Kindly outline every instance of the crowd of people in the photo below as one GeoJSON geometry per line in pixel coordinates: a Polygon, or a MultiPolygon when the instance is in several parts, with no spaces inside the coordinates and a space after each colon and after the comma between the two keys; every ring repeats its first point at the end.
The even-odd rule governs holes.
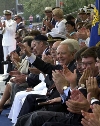
{"type": "Polygon", "coordinates": [[[64,17],[63,10],[59,7],[52,8],[47,6],[44,10],[45,16],[43,20],[43,25],[41,30],[34,30],[28,31],[25,27],[23,23],[22,17],[19,15],[15,15],[14,19],[12,19],[12,12],[6,9],[4,12],[6,19],[3,23],[0,23],[0,28],[2,32],[3,37],[2,42],[4,57],[4,72],[3,79],[6,83],[5,89],[2,97],[0,101],[0,114],[2,114],[3,109],[7,108],[9,104],[11,107],[10,111],[7,115],[13,124],[13,126],[77,126],[100,126],[100,68],[100,48],[99,44],[89,48],[89,46],[91,31],[93,16],[93,9],[96,7],[92,4],[87,7],[84,7],[78,10],[77,16],[76,18],[71,15],[67,15],[67,17],[64,17]]]}

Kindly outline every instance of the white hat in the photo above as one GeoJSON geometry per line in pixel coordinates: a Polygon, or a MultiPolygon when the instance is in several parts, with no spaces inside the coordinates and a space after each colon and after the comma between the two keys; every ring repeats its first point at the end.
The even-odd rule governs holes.
{"type": "Polygon", "coordinates": [[[5,10],[3,11],[4,15],[10,15],[11,14],[12,16],[13,12],[9,10],[5,10]]]}
{"type": "Polygon", "coordinates": [[[45,11],[51,11],[52,13],[52,8],[51,7],[47,7],[46,6],[45,11]]]}

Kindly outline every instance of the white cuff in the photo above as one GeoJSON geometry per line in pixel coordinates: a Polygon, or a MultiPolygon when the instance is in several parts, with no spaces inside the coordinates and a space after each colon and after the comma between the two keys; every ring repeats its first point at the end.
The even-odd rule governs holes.
{"type": "Polygon", "coordinates": [[[95,102],[100,100],[94,98],[94,99],[91,100],[91,104],[93,104],[95,102]]]}
{"type": "Polygon", "coordinates": [[[25,79],[27,83],[27,76],[25,79]]]}
{"type": "Polygon", "coordinates": [[[36,60],[36,56],[32,53],[30,57],[26,57],[26,58],[31,64],[36,60]]]}

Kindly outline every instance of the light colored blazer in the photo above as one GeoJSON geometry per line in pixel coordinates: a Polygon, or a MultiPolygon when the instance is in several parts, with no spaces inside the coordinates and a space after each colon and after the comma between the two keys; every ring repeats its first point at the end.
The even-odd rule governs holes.
{"type": "Polygon", "coordinates": [[[21,63],[19,63],[20,67],[18,68],[18,72],[19,71],[24,74],[28,74],[29,63],[28,59],[27,61],[25,56],[24,60],[23,58],[21,63]]]}
{"type": "Polygon", "coordinates": [[[3,28],[3,35],[2,46],[7,46],[16,45],[15,35],[17,23],[11,19],[9,20],[5,20],[5,24],[6,26],[7,27],[3,28]]]}

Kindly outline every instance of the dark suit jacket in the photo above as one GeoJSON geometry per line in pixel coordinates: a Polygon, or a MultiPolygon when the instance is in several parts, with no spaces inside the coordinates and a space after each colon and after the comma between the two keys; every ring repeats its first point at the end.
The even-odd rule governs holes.
{"type": "Polygon", "coordinates": [[[27,78],[27,82],[29,86],[29,87],[33,87],[40,83],[41,81],[39,79],[39,75],[35,74],[30,74],[27,78]]]}
{"type": "MultiPolygon", "coordinates": [[[[41,71],[45,74],[48,74],[49,75],[49,79],[52,80],[52,71],[59,70],[63,69],[62,68],[62,66],[60,65],[53,65],[49,63],[45,63],[44,61],[37,57],[36,58],[36,59],[32,65],[39,69],[41,71]]],[[[68,69],[73,72],[75,68],[76,68],[74,64],[75,60],[74,60],[71,62],[70,63],[68,66],[68,69]]]]}
{"type": "Polygon", "coordinates": [[[20,29],[24,29],[25,27],[21,21],[17,26],[16,28],[16,32],[20,29]]]}
{"type": "MultiPolygon", "coordinates": [[[[47,75],[46,79],[47,77],[46,83],[48,88],[53,87],[51,86],[55,83],[52,81],[52,75],[51,77],[52,73],[52,70],[58,69],[58,70],[62,69],[61,65],[52,65],[48,63],[43,62],[41,59],[37,58],[36,60],[32,65],[36,67],[42,71],[42,72],[47,73],[48,73],[49,77],[50,75],[50,80],[47,75]]],[[[33,94],[27,96],[20,112],[19,116],[22,115],[24,114],[22,113],[26,114],[26,107],[28,111],[27,113],[32,112],[30,111],[35,111],[36,109],[37,108],[33,107],[35,105],[36,107],[36,102],[33,102],[37,100],[35,100],[35,96],[34,94],[32,95],[33,94]]],[[[52,105],[54,106],[50,105],[46,106],[46,110],[53,111],[66,111],[66,106],[61,104],[62,103],[58,103],[56,104],[52,105]]],[[[46,100],[55,98],[60,96],[60,95],[57,90],[55,86],[54,88],[53,88],[48,92],[50,92],[49,94],[47,99],[46,97],[46,100]]],[[[72,72],[75,68],[74,63],[74,59],[68,66],[68,67],[72,72]]],[[[30,83],[30,86],[33,86],[34,85],[34,81],[33,83],[30,83]]],[[[37,95],[36,98],[38,97],[37,95]]],[[[40,98],[40,95],[39,96],[40,98]]]]}

